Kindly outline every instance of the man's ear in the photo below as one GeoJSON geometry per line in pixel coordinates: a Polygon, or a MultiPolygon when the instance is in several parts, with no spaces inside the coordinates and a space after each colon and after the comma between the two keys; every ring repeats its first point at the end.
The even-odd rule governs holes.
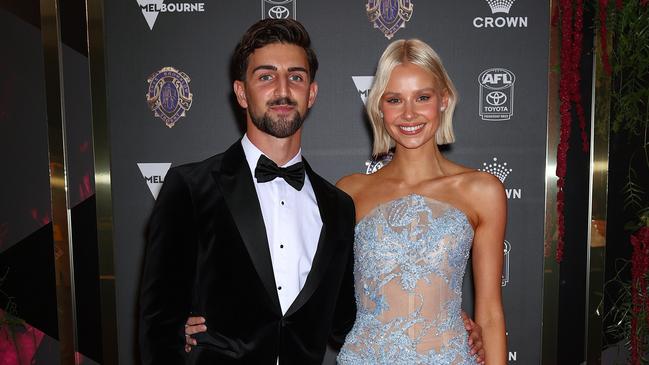
{"type": "Polygon", "coordinates": [[[310,109],[315,102],[318,91],[318,85],[316,81],[312,81],[309,87],[308,109],[309,107],[310,109]]]}
{"type": "Polygon", "coordinates": [[[242,108],[247,109],[248,105],[245,90],[245,85],[244,81],[239,80],[235,80],[233,84],[233,90],[239,104],[242,108]]]}

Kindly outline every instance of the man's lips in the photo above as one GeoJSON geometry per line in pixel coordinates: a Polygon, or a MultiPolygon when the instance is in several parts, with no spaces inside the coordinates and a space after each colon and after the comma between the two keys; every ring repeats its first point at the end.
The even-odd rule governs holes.
{"type": "Polygon", "coordinates": [[[276,112],[281,113],[288,113],[294,110],[295,108],[295,106],[284,104],[280,105],[275,105],[270,107],[270,109],[276,112]]]}

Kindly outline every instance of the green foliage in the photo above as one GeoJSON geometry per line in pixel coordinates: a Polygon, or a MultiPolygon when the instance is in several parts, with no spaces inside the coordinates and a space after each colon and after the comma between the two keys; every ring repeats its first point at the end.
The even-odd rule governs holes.
{"type": "MultiPolygon", "coordinates": [[[[630,340],[632,333],[631,321],[633,316],[632,309],[632,302],[631,283],[623,279],[631,268],[631,261],[624,259],[617,259],[615,263],[615,276],[610,280],[605,283],[605,298],[615,298],[611,304],[611,310],[606,313],[603,319],[605,323],[611,323],[605,329],[606,333],[619,341],[624,341],[624,346],[629,350],[631,346],[630,340]]],[[[638,323],[635,336],[640,340],[639,349],[645,349],[649,348],[649,328],[647,324],[649,313],[643,310],[638,313],[638,323]]],[[[649,354],[640,354],[640,364],[645,365],[649,364],[649,354]]],[[[640,293],[641,299],[644,293],[640,293]]]]}
{"type": "MultiPolygon", "coordinates": [[[[11,332],[14,326],[21,326],[25,323],[22,320],[16,317],[17,311],[16,304],[13,297],[7,295],[4,291],[0,289],[0,296],[4,297],[6,301],[6,305],[4,309],[4,313],[0,313],[0,328],[7,325],[11,332]]],[[[1,287],[7,276],[9,272],[8,268],[0,280],[0,287],[1,287]]]]}
{"type": "MultiPolygon", "coordinates": [[[[649,145],[648,141],[649,129],[649,6],[641,4],[641,0],[632,0],[623,2],[623,6],[620,10],[611,2],[608,11],[608,18],[609,30],[612,34],[611,63],[612,67],[611,104],[610,108],[611,128],[613,133],[625,135],[634,150],[629,158],[627,180],[622,192],[624,199],[624,209],[636,216],[640,217],[643,210],[649,206],[646,197],[647,184],[639,179],[645,174],[637,172],[649,171],[649,145]]],[[[638,221],[628,224],[629,228],[637,227],[642,224],[638,221]]]]}
{"type": "Polygon", "coordinates": [[[636,183],[637,179],[637,174],[633,168],[629,166],[627,177],[627,181],[623,189],[624,201],[624,209],[632,209],[638,211],[643,208],[642,203],[642,197],[645,192],[640,184],[636,183]]]}
{"type": "MultiPolygon", "coordinates": [[[[647,182],[642,180],[649,168],[649,6],[641,4],[641,0],[627,0],[619,10],[613,2],[609,2],[608,15],[608,28],[612,35],[611,60],[612,71],[610,93],[610,125],[612,133],[626,137],[630,152],[626,182],[621,192],[624,199],[624,209],[634,217],[624,228],[634,232],[642,226],[649,226],[649,205],[646,198],[647,182]]],[[[618,259],[615,263],[615,276],[605,284],[605,298],[611,301],[611,309],[604,317],[604,323],[610,323],[605,332],[619,340],[624,340],[627,348],[631,347],[630,338],[638,339],[638,349],[649,349],[649,313],[642,309],[638,315],[638,327],[636,333],[631,332],[632,306],[631,283],[628,279],[631,266],[630,260],[618,259]]],[[[649,354],[641,354],[641,364],[649,364],[649,354]]]]}
{"type": "Polygon", "coordinates": [[[631,347],[629,342],[631,331],[631,316],[632,318],[631,307],[632,300],[631,293],[631,286],[630,282],[624,280],[625,272],[630,270],[631,264],[629,260],[623,259],[617,259],[615,263],[615,276],[604,284],[605,292],[604,298],[616,298],[611,304],[611,310],[605,313],[603,320],[611,324],[605,328],[605,332],[610,335],[618,341],[626,340],[625,347],[631,347]]]}
{"type": "Polygon", "coordinates": [[[612,129],[614,133],[625,132],[630,135],[639,135],[646,132],[649,121],[649,6],[642,6],[639,0],[625,1],[622,10],[611,12],[610,21],[610,30],[613,35],[614,44],[612,49],[611,60],[613,71],[613,81],[611,99],[612,115],[612,129]]]}

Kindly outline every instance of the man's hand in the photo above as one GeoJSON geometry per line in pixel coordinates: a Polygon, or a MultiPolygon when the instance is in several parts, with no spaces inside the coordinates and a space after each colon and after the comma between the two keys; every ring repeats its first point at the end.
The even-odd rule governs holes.
{"type": "MultiPolygon", "coordinates": [[[[482,340],[482,328],[477,324],[462,310],[461,315],[469,337],[468,341],[471,351],[471,355],[476,355],[476,363],[479,364],[484,365],[484,350],[482,340]]],[[[185,325],[185,338],[186,342],[185,347],[185,352],[190,352],[193,346],[197,345],[196,340],[191,337],[191,335],[207,331],[207,327],[205,324],[205,317],[189,317],[185,325]]]]}
{"type": "Polygon", "coordinates": [[[485,356],[482,339],[482,328],[470,318],[468,316],[463,310],[461,316],[463,320],[465,328],[468,334],[468,343],[471,350],[470,354],[476,356],[476,363],[479,364],[484,365],[484,360],[485,356]]]}
{"type": "Polygon", "coordinates": [[[201,317],[189,317],[186,322],[185,327],[185,350],[188,354],[191,351],[192,347],[197,345],[197,341],[190,336],[197,333],[205,332],[207,330],[207,326],[205,324],[205,318],[201,317]]]}

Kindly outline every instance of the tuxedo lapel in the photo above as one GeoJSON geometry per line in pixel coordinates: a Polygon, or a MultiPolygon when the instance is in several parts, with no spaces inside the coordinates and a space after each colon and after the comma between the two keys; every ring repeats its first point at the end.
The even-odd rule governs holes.
{"type": "Polygon", "coordinates": [[[336,215],[335,208],[331,202],[335,201],[335,195],[320,176],[316,175],[304,159],[305,169],[310,181],[315,194],[321,218],[323,223],[319,238],[317,249],[312,264],[311,269],[308,275],[304,286],[288,310],[285,315],[289,316],[305,304],[320,284],[326,272],[326,270],[335,250],[335,242],[336,234],[335,229],[336,225],[334,220],[336,215]]]}
{"type": "Polygon", "coordinates": [[[229,209],[255,268],[261,280],[277,310],[282,313],[276,288],[266,231],[259,202],[250,171],[241,143],[238,141],[225,152],[220,171],[213,171],[214,177],[221,189],[225,201],[229,209]]]}

